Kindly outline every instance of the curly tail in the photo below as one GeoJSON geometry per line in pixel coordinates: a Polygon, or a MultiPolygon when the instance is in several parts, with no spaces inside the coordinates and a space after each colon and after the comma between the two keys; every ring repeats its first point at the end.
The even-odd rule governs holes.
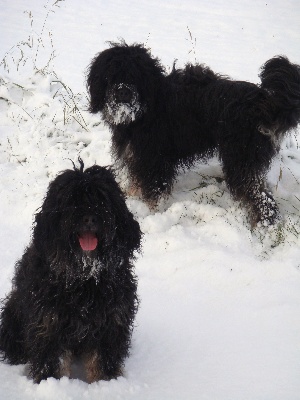
{"type": "Polygon", "coordinates": [[[300,120],[300,66],[296,64],[292,64],[285,56],[276,56],[269,60],[262,66],[260,75],[261,81],[261,88],[267,91],[270,97],[273,118],[273,127],[276,133],[284,133],[289,130],[296,127],[300,120]]]}

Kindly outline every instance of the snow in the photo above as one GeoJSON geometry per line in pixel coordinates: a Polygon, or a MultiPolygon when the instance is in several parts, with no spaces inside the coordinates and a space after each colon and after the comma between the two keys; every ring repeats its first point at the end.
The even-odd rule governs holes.
{"type": "MultiPolygon", "coordinates": [[[[244,209],[230,197],[223,179],[221,168],[216,158],[179,174],[172,196],[159,204],[158,210],[152,212],[138,197],[128,197],[127,204],[138,220],[144,233],[143,252],[136,263],[141,303],[133,335],[131,355],[126,361],[124,377],[107,382],[100,381],[89,385],[80,379],[80,370],[73,378],[49,379],[37,385],[27,378],[24,366],[10,366],[0,362],[0,399],[11,400],[71,399],[174,400],[300,400],[300,246],[300,128],[282,142],[280,155],[275,159],[267,177],[285,223],[281,229],[257,229],[251,233],[244,209]]],[[[259,67],[274,54],[286,54],[293,62],[300,63],[299,30],[300,2],[296,0],[279,1],[257,0],[196,0],[163,2],[156,0],[111,1],[95,0],[52,3],[25,0],[1,1],[0,58],[5,57],[10,72],[1,67],[0,78],[0,216],[1,220],[0,237],[0,298],[9,292],[15,264],[29,242],[34,214],[41,204],[50,180],[60,171],[71,167],[80,154],[86,166],[112,164],[110,134],[98,115],[88,114],[85,87],[85,70],[95,54],[107,47],[106,41],[122,37],[128,42],[144,42],[170,71],[175,58],[178,66],[197,60],[208,65],[216,71],[240,79],[258,82],[259,67]],[[33,44],[32,50],[27,44],[19,45],[24,57],[16,45],[22,41],[33,44]],[[43,71],[34,75],[34,67],[43,71]]],[[[123,186],[126,178],[121,171],[118,179],[123,186]]]]}

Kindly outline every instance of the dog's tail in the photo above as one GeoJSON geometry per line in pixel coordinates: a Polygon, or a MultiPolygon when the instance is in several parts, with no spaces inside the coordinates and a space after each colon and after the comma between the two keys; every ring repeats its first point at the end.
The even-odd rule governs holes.
{"type": "Polygon", "coordinates": [[[272,114],[272,126],[265,126],[261,129],[271,130],[276,134],[284,133],[289,130],[296,127],[300,120],[300,66],[296,64],[292,64],[285,56],[276,56],[265,63],[262,67],[260,75],[261,81],[261,88],[267,91],[270,101],[269,118],[272,114]]]}

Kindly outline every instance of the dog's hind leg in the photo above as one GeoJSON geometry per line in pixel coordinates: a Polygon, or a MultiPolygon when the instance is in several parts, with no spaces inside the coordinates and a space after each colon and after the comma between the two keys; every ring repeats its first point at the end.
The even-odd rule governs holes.
{"type": "Polygon", "coordinates": [[[249,211],[251,226],[254,227],[259,223],[264,226],[273,225],[280,220],[280,213],[276,203],[266,184],[266,175],[272,159],[276,153],[276,149],[270,139],[257,131],[246,131],[244,135],[239,136],[235,134],[227,135],[226,140],[223,139],[220,145],[220,156],[223,166],[226,181],[231,193],[235,199],[241,201],[249,211]]]}
{"type": "Polygon", "coordinates": [[[276,223],[281,219],[280,213],[277,205],[272,195],[266,188],[262,181],[257,180],[251,184],[243,195],[242,200],[249,207],[251,222],[252,227],[253,227],[260,223],[264,226],[274,225],[276,223]]]}
{"type": "Polygon", "coordinates": [[[28,360],[24,344],[23,329],[21,315],[22,315],[21,311],[19,307],[19,302],[16,297],[15,293],[12,293],[10,297],[6,301],[1,313],[0,334],[0,348],[1,358],[8,361],[11,364],[25,364],[28,360]]]}
{"type": "Polygon", "coordinates": [[[244,206],[248,209],[250,218],[251,228],[255,227],[259,223],[264,226],[275,225],[281,218],[277,204],[272,195],[266,186],[265,179],[262,177],[253,178],[249,179],[249,176],[244,176],[240,173],[240,180],[244,185],[239,186],[231,184],[231,179],[227,177],[227,183],[231,192],[236,200],[241,201],[244,206]]]}

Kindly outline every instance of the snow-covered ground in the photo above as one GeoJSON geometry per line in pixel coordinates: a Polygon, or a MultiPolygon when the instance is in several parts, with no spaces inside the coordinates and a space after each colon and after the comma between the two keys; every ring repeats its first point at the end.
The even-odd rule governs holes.
{"type": "MultiPolygon", "coordinates": [[[[49,379],[38,385],[27,379],[24,366],[10,366],[0,362],[0,400],[38,399],[65,400],[91,399],[184,400],[300,400],[300,133],[299,129],[287,138],[269,173],[269,182],[285,221],[281,232],[250,231],[245,212],[230,196],[222,178],[221,168],[216,157],[206,165],[201,164],[179,175],[173,195],[154,212],[137,198],[128,198],[126,202],[139,221],[144,234],[143,254],[136,263],[141,303],[133,336],[131,356],[127,359],[124,377],[108,382],[99,382],[89,385],[79,379],[49,379]]],[[[181,0],[165,1],[81,0],[50,2],[22,0],[1,0],[0,60],[4,57],[0,73],[0,255],[0,298],[10,290],[15,261],[20,257],[30,238],[33,215],[41,203],[49,182],[61,170],[71,167],[80,154],[87,166],[94,164],[107,165],[112,163],[110,152],[110,133],[97,116],[88,114],[85,88],[85,69],[93,56],[107,46],[105,42],[123,37],[126,41],[146,43],[169,69],[177,58],[177,66],[196,60],[234,78],[258,82],[259,66],[274,54],[285,54],[294,62],[300,63],[300,2],[296,0],[181,0]],[[34,73],[34,68],[43,69],[43,73],[34,73]]],[[[123,183],[124,175],[118,178],[123,183]]]]}

